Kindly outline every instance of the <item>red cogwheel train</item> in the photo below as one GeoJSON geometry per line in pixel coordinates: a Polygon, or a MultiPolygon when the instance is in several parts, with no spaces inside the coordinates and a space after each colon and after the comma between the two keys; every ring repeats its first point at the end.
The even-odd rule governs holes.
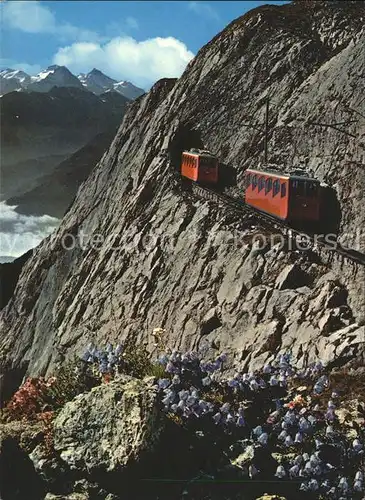
{"type": "MultiPolygon", "coordinates": [[[[250,168],[245,171],[245,203],[260,211],[287,222],[317,222],[320,217],[320,182],[303,170],[295,170],[289,173],[283,172],[269,167],[267,168],[250,168]]],[[[214,185],[218,184],[219,162],[215,155],[205,150],[194,149],[189,151],[184,151],[182,155],[181,172],[182,176],[198,183],[214,185]]]]}
{"type": "Polygon", "coordinates": [[[207,150],[191,149],[190,151],[186,151],[182,153],[181,174],[192,181],[209,184],[218,184],[218,161],[217,157],[207,150]]]}

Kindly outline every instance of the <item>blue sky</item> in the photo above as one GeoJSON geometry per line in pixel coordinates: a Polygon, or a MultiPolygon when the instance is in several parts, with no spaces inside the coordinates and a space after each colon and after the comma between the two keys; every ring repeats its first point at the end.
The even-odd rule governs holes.
{"type": "Polygon", "coordinates": [[[1,3],[2,37],[0,65],[20,69],[33,74],[52,64],[66,65],[73,73],[86,72],[96,67],[117,80],[128,80],[146,89],[159,78],[180,76],[187,64],[203,45],[209,41],[230,22],[258,5],[273,3],[279,4],[285,2],[265,1],[159,1],[29,1],[6,1],[1,3]]]}

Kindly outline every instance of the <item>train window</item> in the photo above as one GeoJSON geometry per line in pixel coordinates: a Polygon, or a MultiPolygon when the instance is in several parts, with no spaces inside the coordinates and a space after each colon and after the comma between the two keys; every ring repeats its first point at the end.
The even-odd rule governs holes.
{"type": "Polygon", "coordinates": [[[272,179],[267,179],[265,185],[265,192],[266,194],[270,192],[272,188],[272,179]]]}
{"type": "Polygon", "coordinates": [[[255,189],[257,186],[257,176],[255,173],[252,177],[252,189],[255,189]]]}
{"type": "Polygon", "coordinates": [[[283,183],[281,185],[281,196],[282,198],[286,196],[286,185],[287,184],[283,183]]]}
{"type": "Polygon", "coordinates": [[[275,180],[273,183],[273,197],[274,197],[279,193],[280,189],[280,184],[279,180],[275,180]]]}
{"type": "Polygon", "coordinates": [[[265,179],[263,177],[259,177],[258,182],[258,191],[260,192],[264,187],[265,183],[265,179]]]}
{"type": "Polygon", "coordinates": [[[317,191],[318,187],[317,183],[313,182],[308,182],[306,188],[307,196],[310,197],[314,197],[317,195],[317,191]]]}
{"type": "Polygon", "coordinates": [[[294,195],[299,196],[304,196],[305,192],[305,182],[296,180],[293,180],[291,183],[291,189],[294,195]]]}

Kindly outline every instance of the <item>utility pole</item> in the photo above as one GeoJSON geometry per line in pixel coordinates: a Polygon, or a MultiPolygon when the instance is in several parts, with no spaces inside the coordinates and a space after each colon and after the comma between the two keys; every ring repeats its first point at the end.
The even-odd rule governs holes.
{"type": "Polygon", "coordinates": [[[269,115],[269,96],[266,101],[265,123],[265,128],[264,151],[264,158],[265,164],[267,164],[268,158],[268,135],[269,115]]]}

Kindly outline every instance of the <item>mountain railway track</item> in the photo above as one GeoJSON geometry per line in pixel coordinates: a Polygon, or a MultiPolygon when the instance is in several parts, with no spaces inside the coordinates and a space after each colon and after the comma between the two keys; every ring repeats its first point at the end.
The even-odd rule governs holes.
{"type": "Polygon", "coordinates": [[[334,243],[327,242],[324,237],[316,237],[298,230],[292,228],[289,224],[267,214],[260,212],[241,201],[233,198],[227,195],[213,190],[204,186],[192,182],[191,185],[192,192],[202,198],[218,203],[220,203],[242,213],[254,215],[261,223],[272,228],[274,227],[289,238],[306,238],[307,241],[310,241],[313,247],[317,245],[326,251],[330,252],[334,255],[336,254],[342,258],[348,260],[357,265],[365,266],[365,254],[353,249],[347,249],[341,246],[340,242],[334,243]]]}

